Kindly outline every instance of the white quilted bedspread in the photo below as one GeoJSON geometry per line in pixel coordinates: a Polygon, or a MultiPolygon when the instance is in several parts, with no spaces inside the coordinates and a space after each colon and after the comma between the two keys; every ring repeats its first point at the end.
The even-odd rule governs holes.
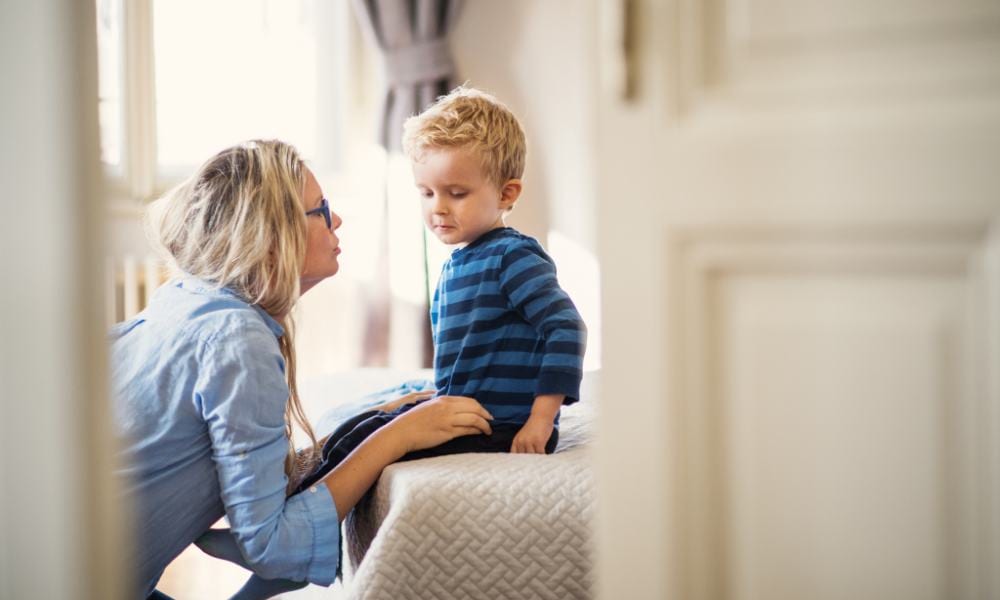
{"type": "Polygon", "coordinates": [[[590,524],[594,508],[593,480],[585,442],[592,419],[591,403],[581,403],[563,410],[560,446],[554,455],[471,454],[447,456],[391,465],[384,472],[375,488],[349,517],[345,525],[348,554],[345,566],[349,599],[385,599],[560,599],[589,598],[591,585],[590,524]]]}

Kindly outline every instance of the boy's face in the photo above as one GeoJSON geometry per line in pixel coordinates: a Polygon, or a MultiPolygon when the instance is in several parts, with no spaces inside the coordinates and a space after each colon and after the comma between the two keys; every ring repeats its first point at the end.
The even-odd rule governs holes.
{"type": "Polygon", "coordinates": [[[428,228],[445,244],[465,246],[492,229],[504,226],[504,216],[516,200],[521,188],[520,180],[511,180],[500,188],[486,177],[474,152],[461,148],[434,148],[425,150],[420,160],[412,163],[415,184],[421,196],[424,219],[428,228]]]}

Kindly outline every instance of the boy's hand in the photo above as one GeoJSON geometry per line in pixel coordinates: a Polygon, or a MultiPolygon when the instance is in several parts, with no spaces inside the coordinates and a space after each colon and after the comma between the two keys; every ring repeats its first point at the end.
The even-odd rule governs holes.
{"type": "Polygon", "coordinates": [[[551,435],[554,426],[552,418],[546,418],[542,416],[537,416],[532,414],[515,436],[510,452],[513,453],[527,453],[544,454],[546,445],[551,435]]]}

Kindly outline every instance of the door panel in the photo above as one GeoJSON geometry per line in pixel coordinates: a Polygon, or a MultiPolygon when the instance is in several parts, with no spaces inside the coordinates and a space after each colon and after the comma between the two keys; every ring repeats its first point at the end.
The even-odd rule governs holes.
{"type": "Polygon", "coordinates": [[[677,392],[683,409],[676,431],[689,460],[677,481],[685,492],[680,512],[689,520],[700,511],[702,526],[676,541],[683,545],[689,591],[703,597],[764,598],[917,598],[960,597],[963,532],[972,513],[961,510],[975,494],[974,482],[963,479],[962,459],[975,457],[964,446],[978,435],[968,410],[977,402],[962,386],[962,365],[982,361],[982,349],[961,346],[974,332],[967,298],[981,275],[975,259],[982,243],[974,233],[945,240],[897,239],[884,232],[862,239],[813,241],[820,233],[798,239],[730,232],[725,235],[695,235],[673,251],[681,257],[682,288],[692,290],[685,301],[682,339],[704,339],[700,353],[684,353],[677,370],[689,393],[677,392]]]}

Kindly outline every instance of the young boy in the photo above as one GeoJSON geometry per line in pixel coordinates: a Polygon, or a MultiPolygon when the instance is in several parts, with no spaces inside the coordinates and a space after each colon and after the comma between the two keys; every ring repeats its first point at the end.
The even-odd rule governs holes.
{"type": "Polygon", "coordinates": [[[416,185],[421,196],[425,224],[443,243],[458,246],[444,266],[432,303],[431,315],[435,352],[435,381],[438,394],[475,397],[493,416],[493,437],[516,453],[553,452],[557,440],[556,427],[560,407],[578,400],[586,329],[573,303],[557,282],[554,263],[535,240],[505,226],[505,219],[521,195],[526,151],[525,135],[515,116],[495,98],[480,91],[459,87],[418,116],[410,118],[404,126],[403,148],[411,160],[416,185]]]}
{"type": "MultiPolygon", "coordinates": [[[[585,326],[569,296],[558,285],[554,262],[534,239],[505,226],[505,219],[520,197],[526,152],[525,136],[515,116],[493,96],[460,86],[421,114],[406,120],[402,145],[412,164],[415,183],[421,196],[425,224],[444,244],[457,246],[443,268],[431,307],[436,395],[475,397],[493,417],[490,435],[464,435],[437,447],[405,455],[404,460],[467,452],[553,453],[557,444],[560,406],[578,401],[586,334],[585,326]]],[[[410,393],[405,398],[361,414],[344,423],[325,441],[320,456],[301,454],[298,471],[311,473],[289,484],[289,494],[300,493],[322,479],[371,433],[433,394],[410,393]]],[[[240,564],[244,563],[228,530],[211,530],[196,543],[208,553],[240,564]]],[[[264,579],[254,575],[234,598],[264,598],[306,585],[298,582],[264,579]]]]}

